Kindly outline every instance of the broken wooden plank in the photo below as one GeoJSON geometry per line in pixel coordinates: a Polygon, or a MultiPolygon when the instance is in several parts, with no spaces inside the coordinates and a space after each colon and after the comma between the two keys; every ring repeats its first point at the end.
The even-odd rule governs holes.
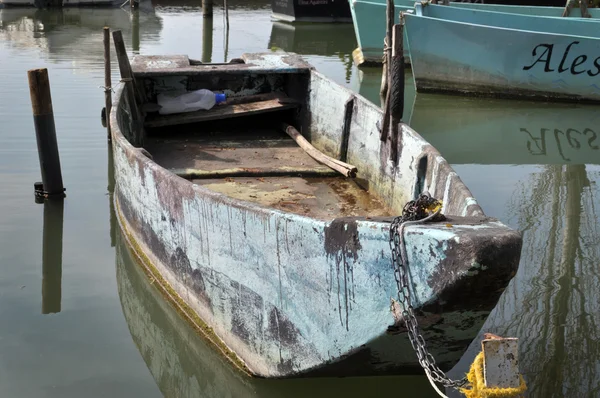
{"type": "Polygon", "coordinates": [[[216,106],[209,110],[202,110],[194,112],[166,115],[148,116],[144,125],[147,127],[159,127],[200,122],[206,121],[232,118],[291,109],[298,107],[298,103],[290,103],[282,101],[278,99],[271,99],[273,100],[260,101],[248,103],[216,106]]]}
{"type": "Polygon", "coordinates": [[[319,162],[337,171],[345,176],[353,178],[356,177],[357,168],[354,166],[330,157],[324,154],[314,147],[292,126],[284,123],[282,127],[287,134],[296,141],[296,142],[306,153],[319,162]]]}

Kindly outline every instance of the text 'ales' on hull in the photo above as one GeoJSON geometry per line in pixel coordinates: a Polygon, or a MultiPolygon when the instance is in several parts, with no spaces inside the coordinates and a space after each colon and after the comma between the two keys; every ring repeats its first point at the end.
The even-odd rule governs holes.
{"type": "Polygon", "coordinates": [[[519,266],[521,234],[486,216],[469,190],[439,152],[406,124],[399,124],[396,163],[391,160],[390,142],[380,139],[381,110],[357,94],[331,81],[294,53],[247,54],[228,63],[206,64],[180,56],[136,56],[130,68],[121,68],[123,78],[116,91],[110,115],[115,174],[115,209],[125,237],[148,274],[179,311],[230,361],[252,375],[269,378],[327,375],[340,376],[418,373],[421,369],[403,326],[390,247],[390,225],[395,215],[401,215],[405,204],[426,192],[442,201],[445,220],[406,226],[403,233],[413,304],[430,350],[442,368],[448,369],[457,362],[519,266]],[[197,94],[208,109],[166,114],[159,104],[161,97],[197,94]]]}

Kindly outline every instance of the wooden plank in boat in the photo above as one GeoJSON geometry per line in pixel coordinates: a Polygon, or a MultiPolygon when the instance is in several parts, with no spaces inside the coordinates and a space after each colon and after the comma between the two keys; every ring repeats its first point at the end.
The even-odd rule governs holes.
{"type": "Polygon", "coordinates": [[[271,99],[262,101],[248,103],[216,106],[212,109],[186,113],[166,115],[148,116],[144,125],[152,128],[214,120],[231,118],[283,110],[297,108],[297,103],[284,102],[277,99],[271,99]]]}
{"type": "Polygon", "coordinates": [[[197,135],[184,138],[177,136],[165,138],[149,138],[145,146],[155,162],[179,175],[178,170],[183,174],[205,174],[209,173],[235,176],[247,173],[251,170],[257,175],[261,169],[267,174],[300,174],[316,174],[323,175],[332,170],[312,158],[289,137],[276,139],[278,131],[265,131],[255,130],[251,136],[263,135],[261,139],[242,138],[219,133],[218,138],[207,139],[197,135]]]}

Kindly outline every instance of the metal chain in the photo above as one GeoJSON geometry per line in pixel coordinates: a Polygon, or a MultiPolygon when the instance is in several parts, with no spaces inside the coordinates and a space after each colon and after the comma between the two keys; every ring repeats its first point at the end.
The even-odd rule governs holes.
{"type": "Polygon", "coordinates": [[[420,331],[417,320],[414,314],[409,287],[408,264],[403,235],[404,226],[414,224],[423,223],[429,220],[443,218],[441,214],[441,202],[426,193],[422,193],[417,199],[407,203],[403,209],[401,216],[395,217],[390,226],[390,246],[398,290],[398,298],[403,307],[402,316],[408,331],[408,337],[420,364],[428,375],[435,381],[446,387],[458,388],[466,383],[468,379],[455,380],[449,379],[446,375],[438,366],[435,359],[428,350],[427,345],[420,331]]]}

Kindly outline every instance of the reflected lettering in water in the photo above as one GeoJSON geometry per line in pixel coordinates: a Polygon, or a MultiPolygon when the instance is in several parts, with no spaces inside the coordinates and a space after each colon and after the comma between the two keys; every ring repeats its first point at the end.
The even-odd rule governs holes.
{"type": "MultiPolygon", "coordinates": [[[[563,145],[567,143],[571,150],[580,150],[585,151],[590,150],[595,151],[600,149],[599,145],[595,145],[597,134],[593,129],[585,127],[582,131],[572,128],[567,128],[565,132],[558,129],[554,129],[553,137],[553,141],[560,156],[565,162],[570,162],[573,160],[565,156],[563,149],[563,145]],[[580,140],[582,138],[584,139],[583,146],[580,140]]],[[[539,132],[539,137],[535,136],[525,128],[521,128],[520,131],[528,135],[527,144],[527,149],[531,155],[547,155],[546,136],[551,130],[546,128],[541,128],[539,132]]]]}
{"type": "Polygon", "coordinates": [[[442,153],[447,160],[453,164],[600,164],[600,141],[598,137],[598,128],[594,126],[600,121],[600,114],[592,105],[570,105],[534,102],[461,98],[436,95],[418,95],[415,99],[409,124],[442,153]]]}

